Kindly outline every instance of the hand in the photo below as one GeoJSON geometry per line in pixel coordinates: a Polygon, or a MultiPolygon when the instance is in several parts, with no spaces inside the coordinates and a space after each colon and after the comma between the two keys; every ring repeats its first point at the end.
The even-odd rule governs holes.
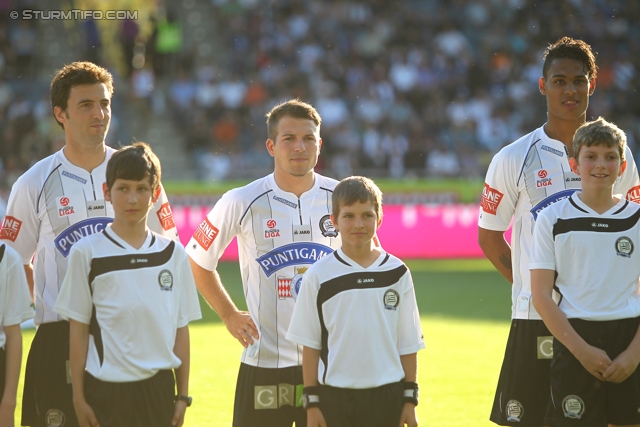
{"type": "Polygon", "coordinates": [[[399,427],[404,427],[405,425],[408,427],[418,427],[418,422],[415,407],[412,403],[405,403],[403,407],[400,419],[399,427]]]}
{"type": "Polygon", "coordinates": [[[245,311],[234,311],[222,319],[231,335],[234,337],[246,348],[254,342],[254,339],[259,339],[257,328],[249,313],[245,311]]]}
{"type": "Polygon", "coordinates": [[[13,403],[9,403],[3,399],[0,405],[0,427],[5,427],[14,426],[14,417],[16,405],[15,400],[13,403]]]}
{"type": "Polygon", "coordinates": [[[78,421],[80,427],[100,427],[94,412],[90,405],[84,400],[80,401],[74,401],[74,406],[78,421]]]}
{"type": "Polygon", "coordinates": [[[613,362],[604,351],[588,344],[582,351],[576,353],[575,356],[586,370],[600,381],[606,381],[603,375],[613,362]]]}
{"type": "Polygon", "coordinates": [[[307,427],[327,427],[324,417],[320,409],[316,407],[307,410],[307,427]]]}
{"type": "Polygon", "coordinates": [[[638,359],[627,350],[616,357],[612,363],[603,374],[606,381],[617,383],[623,382],[625,380],[635,371],[639,363],[638,359]]]}
{"type": "Polygon", "coordinates": [[[185,415],[187,407],[187,403],[182,400],[177,400],[174,406],[174,414],[172,420],[172,425],[176,427],[182,427],[184,422],[185,415]]]}

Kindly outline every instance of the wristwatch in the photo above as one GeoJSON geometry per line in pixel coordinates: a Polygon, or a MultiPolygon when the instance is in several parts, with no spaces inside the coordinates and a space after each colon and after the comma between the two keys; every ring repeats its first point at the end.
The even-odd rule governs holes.
{"type": "Polygon", "coordinates": [[[188,408],[189,407],[192,405],[192,400],[193,400],[191,396],[177,395],[176,395],[174,399],[174,402],[176,402],[180,400],[186,402],[188,408]]]}
{"type": "Polygon", "coordinates": [[[311,386],[309,387],[304,387],[303,392],[302,398],[303,404],[303,408],[306,409],[317,407],[319,407],[320,400],[318,395],[319,387],[317,386],[311,386]]]}
{"type": "Polygon", "coordinates": [[[405,403],[411,403],[417,406],[418,402],[419,388],[417,382],[404,382],[403,389],[403,398],[405,403]]]}

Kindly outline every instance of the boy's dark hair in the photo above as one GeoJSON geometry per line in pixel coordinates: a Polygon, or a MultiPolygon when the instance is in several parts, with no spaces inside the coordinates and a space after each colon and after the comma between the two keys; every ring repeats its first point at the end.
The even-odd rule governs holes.
{"type": "Polygon", "coordinates": [[[342,179],[335,188],[332,197],[332,214],[337,220],[340,210],[340,206],[350,206],[357,202],[363,203],[370,202],[373,204],[377,217],[379,223],[382,219],[383,215],[382,206],[382,193],[378,186],[369,178],[361,176],[352,176],[342,179]]]}
{"type": "Polygon", "coordinates": [[[275,143],[276,141],[278,126],[280,119],[287,116],[295,118],[311,120],[318,127],[318,133],[322,121],[320,116],[316,109],[313,106],[298,99],[293,99],[277,105],[270,110],[266,115],[267,119],[266,123],[267,127],[268,137],[275,143]]]}
{"type": "Polygon", "coordinates": [[[582,64],[586,76],[590,79],[595,79],[597,76],[597,68],[595,57],[590,45],[581,40],[577,40],[566,36],[549,45],[544,51],[542,57],[544,61],[543,68],[543,79],[547,79],[547,74],[553,60],[558,59],[572,59],[582,64]]]}
{"type": "MultiPolygon", "coordinates": [[[[52,108],[59,107],[64,111],[66,111],[71,90],[74,86],[83,85],[89,85],[103,83],[106,87],[111,98],[114,92],[112,75],[104,68],[90,62],[80,61],[66,65],[57,72],[51,83],[50,90],[52,108]]],[[[64,125],[55,119],[59,124],[64,130],[64,125]]]]}
{"type": "Polygon", "coordinates": [[[149,176],[152,191],[155,192],[160,183],[161,177],[161,166],[158,157],[154,154],[149,145],[143,142],[136,142],[133,144],[122,148],[115,152],[107,163],[106,178],[107,188],[110,190],[117,179],[122,179],[136,181],[140,181],[149,176]]]}
{"type": "Polygon", "coordinates": [[[627,139],[625,132],[612,123],[607,121],[600,116],[597,120],[585,123],[579,127],[574,135],[573,140],[574,158],[578,159],[579,152],[582,147],[588,147],[596,145],[603,145],[610,148],[617,147],[619,152],[622,163],[626,160],[625,152],[627,139]]]}

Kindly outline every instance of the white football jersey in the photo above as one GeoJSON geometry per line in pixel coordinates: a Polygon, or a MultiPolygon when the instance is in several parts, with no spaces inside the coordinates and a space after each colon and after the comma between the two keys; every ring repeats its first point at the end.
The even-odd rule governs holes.
{"type": "MultiPolygon", "coordinates": [[[[7,213],[0,231],[0,238],[15,249],[20,255],[24,264],[29,264],[33,257],[34,267],[34,299],[36,310],[34,324],[60,321],[53,309],[62,281],[67,270],[67,258],[73,245],[83,237],[102,231],[106,225],[112,222],[114,213],[111,204],[105,201],[102,186],[106,179],[106,165],[115,150],[107,146],[107,154],[103,163],[90,172],[72,164],[61,150],[37,163],[20,177],[13,186],[9,199],[7,213]]],[[[160,197],[148,215],[148,226],[153,231],[177,240],[177,232],[166,195],[163,189],[160,197]]]]}
{"type": "MultiPolygon", "coordinates": [[[[569,196],[581,188],[581,178],[571,171],[567,152],[564,144],[560,141],[549,138],[541,127],[502,149],[493,159],[488,170],[483,191],[478,225],[486,230],[503,231],[507,230],[513,217],[513,224],[511,241],[512,247],[513,284],[512,289],[512,318],[523,319],[540,319],[531,302],[531,293],[529,263],[534,225],[539,212],[546,207],[569,196]]],[[[620,193],[628,199],[636,202],[640,201],[640,181],[631,151],[626,147],[627,167],[623,175],[615,182],[614,193],[620,193]]]]}
{"type": "Polygon", "coordinates": [[[636,248],[640,243],[640,205],[624,199],[603,214],[597,214],[575,194],[570,197],[544,210],[538,217],[534,233],[530,269],[556,270],[557,274],[555,285],[560,296],[559,307],[568,318],[578,318],[586,320],[600,321],[640,317],[640,296],[638,292],[638,283],[640,276],[640,253],[636,248]]]}
{"type": "Polygon", "coordinates": [[[340,239],[330,219],[332,192],[338,181],[316,174],[313,188],[298,197],[282,190],[277,185],[272,173],[243,187],[234,189],[224,194],[197,229],[186,248],[188,255],[200,266],[211,271],[215,270],[220,257],[233,238],[237,236],[239,251],[239,261],[247,306],[260,335],[257,352],[244,350],[241,361],[250,365],[267,368],[277,368],[301,365],[302,358],[301,347],[285,339],[302,275],[310,265],[329,254],[340,245],[340,239]]]}
{"type": "Polygon", "coordinates": [[[31,307],[31,298],[24,272],[24,268],[20,256],[10,247],[0,242],[0,348],[4,348],[6,341],[6,336],[3,327],[19,324],[33,317],[33,310],[31,307]]]}
{"type": "Polygon", "coordinates": [[[298,301],[295,308],[287,336],[289,340],[320,351],[318,374],[319,383],[335,387],[359,389],[376,387],[400,381],[405,377],[400,356],[414,353],[425,347],[411,274],[405,264],[395,257],[383,251],[375,262],[367,268],[363,268],[338,249],[330,256],[324,258],[310,268],[304,276],[298,301]]]}
{"type": "Polygon", "coordinates": [[[103,231],[84,238],[75,245],[69,256],[69,269],[62,285],[54,310],[65,318],[90,325],[90,335],[86,369],[93,376],[103,381],[116,382],[129,382],[143,380],[155,375],[158,371],[178,368],[182,364],[173,351],[176,335],[176,330],[201,317],[198,296],[189,262],[183,247],[177,242],[149,231],[145,242],[139,249],[135,249],[118,236],[108,225],[103,231]]]}

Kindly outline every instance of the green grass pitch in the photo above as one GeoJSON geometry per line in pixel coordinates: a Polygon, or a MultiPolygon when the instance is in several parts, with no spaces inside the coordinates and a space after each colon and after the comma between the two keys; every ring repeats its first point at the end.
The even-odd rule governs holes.
{"type": "MultiPolygon", "coordinates": [[[[486,260],[447,260],[443,261],[408,261],[414,280],[427,348],[419,352],[420,404],[417,409],[420,424],[450,427],[466,426],[487,427],[494,425],[488,418],[508,333],[510,318],[510,287],[486,260]]],[[[234,392],[241,347],[228,333],[218,316],[203,302],[203,320],[191,324],[191,366],[190,393],[194,399],[193,406],[188,410],[185,425],[191,427],[214,427],[231,425],[234,392]]],[[[238,265],[234,263],[222,263],[219,267],[220,274],[232,297],[240,307],[244,306],[238,265]]],[[[23,358],[25,360],[34,332],[25,330],[23,358]]],[[[21,377],[15,423],[19,424],[23,374],[21,377]]]]}

